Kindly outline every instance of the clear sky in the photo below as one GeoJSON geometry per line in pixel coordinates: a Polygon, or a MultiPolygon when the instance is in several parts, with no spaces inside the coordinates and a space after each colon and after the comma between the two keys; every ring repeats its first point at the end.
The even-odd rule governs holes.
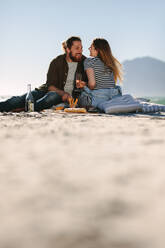
{"type": "Polygon", "coordinates": [[[20,94],[26,91],[27,83],[31,83],[33,88],[45,82],[48,68],[50,61],[58,55],[62,53],[61,46],[61,42],[73,35],[80,36],[82,39],[85,55],[89,56],[88,48],[94,38],[99,37],[106,38],[109,42],[111,46],[113,54],[122,62],[127,59],[132,59],[137,57],[150,56],[165,61],[165,0],[103,0],[99,1],[93,0],[85,0],[81,1],[75,0],[7,0],[0,0],[0,91],[0,95],[20,94]]]}

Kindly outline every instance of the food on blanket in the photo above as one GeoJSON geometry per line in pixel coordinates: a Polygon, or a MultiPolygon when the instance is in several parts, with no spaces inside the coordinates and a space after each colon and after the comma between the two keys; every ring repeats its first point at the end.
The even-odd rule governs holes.
{"type": "Polygon", "coordinates": [[[77,113],[85,113],[88,111],[84,108],[66,108],[65,107],[64,112],[77,113]]]}
{"type": "Polygon", "coordinates": [[[77,97],[74,103],[74,107],[76,107],[78,100],[78,99],[77,97]]]}
{"type": "Polygon", "coordinates": [[[64,108],[64,106],[58,106],[60,107],[56,107],[55,110],[63,110],[64,108]]]}
{"type": "Polygon", "coordinates": [[[77,97],[74,103],[74,99],[70,97],[69,100],[69,104],[70,108],[75,108],[77,104],[78,100],[78,99],[77,97]]]}
{"type": "Polygon", "coordinates": [[[74,99],[73,98],[69,98],[69,107],[72,108],[73,106],[74,99]]]}
{"type": "MultiPolygon", "coordinates": [[[[76,98],[75,102],[74,100],[71,96],[68,101],[69,101],[69,107],[73,109],[74,108],[76,107],[78,100],[78,98],[76,98]]],[[[65,106],[58,106],[54,108],[56,109],[54,110],[64,110],[65,106]]],[[[71,111],[67,111],[65,112],[69,112],[71,111]]],[[[81,111],[81,110],[80,109],[80,111],[81,111]]],[[[74,112],[75,112],[75,111],[74,110],[74,112]]]]}

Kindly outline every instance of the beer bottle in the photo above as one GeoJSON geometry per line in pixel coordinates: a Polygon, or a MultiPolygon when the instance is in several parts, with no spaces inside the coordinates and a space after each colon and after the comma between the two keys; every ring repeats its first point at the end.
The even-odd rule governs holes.
{"type": "Polygon", "coordinates": [[[25,111],[28,112],[34,112],[34,100],[33,96],[31,92],[31,84],[28,84],[27,87],[27,93],[25,101],[25,111]]]}

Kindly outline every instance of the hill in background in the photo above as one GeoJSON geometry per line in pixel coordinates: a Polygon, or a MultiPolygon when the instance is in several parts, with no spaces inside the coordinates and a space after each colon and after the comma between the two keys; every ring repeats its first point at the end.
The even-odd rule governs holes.
{"type": "Polygon", "coordinates": [[[165,62],[159,60],[154,58],[148,57],[144,57],[142,58],[138,58],[131,60],[127,60],[123,62],[124,71],[123,92],[123,93],[127,93],[132,94],[135,96],[165,96],[165,62]]]}

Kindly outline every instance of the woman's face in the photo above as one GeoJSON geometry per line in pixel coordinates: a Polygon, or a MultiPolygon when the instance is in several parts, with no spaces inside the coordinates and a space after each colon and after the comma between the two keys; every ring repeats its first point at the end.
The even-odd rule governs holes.
{"type": "Polygon", "coordinates": [[[95,57],[99,54],[98,53],[93,44],[91,44],[90,48],[89,46],[90,56],[95,57]]]}

